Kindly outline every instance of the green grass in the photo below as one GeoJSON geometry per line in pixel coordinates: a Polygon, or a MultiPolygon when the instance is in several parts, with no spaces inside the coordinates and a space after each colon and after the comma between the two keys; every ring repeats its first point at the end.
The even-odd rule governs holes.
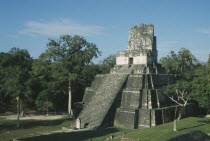
{"type": "Polygon", "coordinates": [[[61,127],[70,127],[71,123],[71,120],[68,118],[62,118],[64,119],[54,120],[22,120],[21,122],[21,126],[20,128],[16,128],[16,120],[10,120],[0,119],[0,141],[4,141],[16,139],[20,138],[24,138],[28,137],[35,136],[53,131],[60,130],[63,128],[61,127]]]}
{"type": "Polygon", "coordinates": [[[16,127],[15,129],[16,121],[0,120],[0,141],[4,141],[14,139],[20,139],[24,141],[60,141],[58,140],[67,141],[79,141],[88,140],[92,139],[92,141],[104,141],[107,137],[113,136],[115,141],[120,140],[122,136],[129,138],[141,139],[141,141],[164,141],[176,136],[187,133],[191,131],[198,130],[202,131],[205,133],[210,133],[210,118],[205,118],[192,117],[183,119],[178,122],[177,132],[172,131],[173,127],[173,123],[169,123],[146,129],[142,130],[131,130],[112,127],[110,128],[102,129],[95,131],[71,132],[53,133],[49,135],[43,135],[43,133],[48,133],[52,131],[61,130],[62,127],[70,127],[71,121],[66,118],[58,120],[46,121],[36,121],[38,120],[23,121],[23,128],[18,129],[16,127]]]}
{"type": "MultiPolygon", "coordinates": [[[[142,141],[165,141],[172,138],[177,136],[180,135],[188,133],[191,131],[198,130],[209,134],[210,132],[210,118],[202,118],[194,117],[191,117],[183,119],[179,121],[178,120],[177,129],[179,131],[175,132],[173,130],[173,122],[157,126],[150,128],[144,129],[144,130],[131,133],[128,135],[123,136],[127,138],[132,138],[139,139],[142,141]]],[[[115,141],[119,140],[121,139],[117,139],[115,141]]]]}
{"type": "Polygon", "coordinates": [[[110,137],[111,136],[117,136],[129,133],[130,132],[134,130],[123,129],[111,127],[112,128],[100,129],[96,131],[86,131],[76,132],[60,133],[56,133],[49,135],[45,135],[33,137],[29,138],[21,139],[21,141],[61,141],[89,141],[91,139],[93,141],[103,141],[110,137]]]}

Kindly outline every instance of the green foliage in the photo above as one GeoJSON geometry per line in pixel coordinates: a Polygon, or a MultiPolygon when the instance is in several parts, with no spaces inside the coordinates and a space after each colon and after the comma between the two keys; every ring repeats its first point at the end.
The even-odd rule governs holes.
{"type": "Polygon", "coordinates": [[[164,93],[171,97],[174,96],[174,100],[183,103],[182,99],[180,99],[182,93],[184,92],[183,98],[186,100],[190,99],[199,103],[199,106],[205,108],[209,113],[210,105],[210,65],[206,64],[199,63],[196,58],[192,55],[190,51],[186,49],[181,49],[177,54],[173,51],[171,51],[169,55],[166,57],[161,58],[161,62],[163,67],[165,68],[168,73],[172,74],[173,77],[175,81],[175,84],[171,84],[165,87],[164,88],[164,93]]]}
{"type": "Polygon", "coordinates": [[[169,98],[177,104],[183,105],[181,104],[184,104],[185,105],[187,101],[191,98],[190,91],[191,93],[191,82],[194,76],[194,70],[197,66],[197,59],[193,56],[189,50],[185,49],[181,49],[177,54],[173,51],[171,51],[169,55],[166,57],[161,58],[161,62],[163,67],[166,69],[167,73],[172,74],[175,84],[169,84],[168,86],[164,87],[164,93],[169,96],[169,98]]]}
{"type": "Polygon", "coordinates": [[[45,105],[49,105],[47,107],[51,108],[58,110],[66,110],[67,104],[67,97],[69,85],[71,86],[73,94],[73,102],[77,101],[82,99],[84,88],[90,84],[96,74],[100,72],[100,67],[92,63],[92,58],[96,58],[101,54],[95,44],[87,42],[84,38],[79,36],[74,36],[64,35],[57,39],[49,39],[49,43],[47,45],[47,50],[43,53],[42,53],[38,59],[32,59],[28,51],[16,48],[12,48],[8,53],[0,53],[0,107],[5,107],[1,105],[13,105],[16,101],[15,97],[19,96],[27,107],[31,109],[39,109],[44,108],[45,105]]]}
{"type": "Polygon", "coordinates": [[[196,100],[199,104],[199,106],[205,108],[207,111],[208,114],[210,111],[210,66],[203,65],[201,66],[195,70],[195,76],[192,82],[192,90],[191,95],[192,95],[194,100],[196,100]]]}
{"type": "Polygon", "coordinates": [[[43,90],[47,90],[46,92],[50,94],[53,98],[51,101],[57,110],[59,107],[63,109],[67,106],[67,97],[69,86],[71,87],[73,94],[73,99],[74,101],[78,99],[80,100],[82,99],[77,97],[82,97],[81,93],[83,93],[86,86],[90,84],[94,77],[97,72],[96,68],[91,61],[93,58],[97,58],[100,53],[97,48],[95,44],[87,42],[84,38],[79,36],[74,36],[64,35],[57,39],[49,39],[49,43],[47,45],[47,50],[40,55],[39,59],[35,60],[32,67],[33,69],[32,74],[40,81],[41,85],[40,91],[39,92],[39,96],[43,90]]]}
{"type": "Polygon", "coordinates": [[[39,110],[44,111],[48,111],[48,110],[53,108],[54,106],[52,100],[53,102],[53,98],[48,90],[44,90],[40,92],[36,99],[36,103],[35,101],[37,107],[38,107],[39,110]]]}
{"type": "Polygon", "coordinates": [[[1,100],[4,101],[9,104],[14,103],[15,99],[15,97],[19,96],[21,100],[27,102],[28,100],[28,98],[26,94],[25,95],[27,84],[27,82],[30,78],[29,72],[31,69],[32,57],[31,59],[30,55],[27,50],[22,50],[17,48],[13,48],[7,53],[1,53],[0,56],[0,75],[1,79],[0,84],[1,88],[0,90],[1,100]]]}
{"type": "Polygon", "coordinates": [[[47,100],[52,103],[54,108],[59,108],[61,107],[56,105],[66,106],[64,102],[65,100],[63,96],[63,87],[67,85],[66,83],[61,80],[63,79],[59,77],[59,70],[62,68],[57,68],[52,62],[48,60],[44,60],[41,58],[38,59],[33,61],[31,74],[34,79],[32,80],[31,85],[31,90],[35,97],[34,102],[36,99],[36,105],[38,109],[41,109],[43,102],[47,100]]]}
{"type": "Polygon", "coordinates": [[[63,35],[58,40],[50,39],[49,43],[47,44],[48,48],[46,52],[42,54],[40,58],[45,59],[43,60],[48,60],[54,64],[53,68],[55,68],[53,72],[53,74],[58,74],[57,78],[58,77],[59,77],[65,81],[69,79],[73,81],[79,78],[79,74],[82,72],[85,67],[86,66],[92,64],[91,60],[94,58],[97,58],[100,53],[97,48],[95,44],[87,42],[84,38],[76,35],[75,36],[63,35]],[[59,73],[55,72],[59,70],[59,73]]]}
{"type": "Polygon", "coordinates": [[[171,84],[164,87],[163,92],[163,93],[168,95],[175,103],[184,106],[182,105],[187,104],[184,102],[186,102],[190,99],[192,98],[191,91],[191,89],[192,91],[191,86],[192,88],[191,83],[188,82],[183,80],[180,80],[175,83],[176,84],[171,84]]]}
{"type": "Polygon", "coordinates": [[[111,68],[114,67],[115,63],[116,65],[116,55],[110,55],[106,58],[101,62],[100,61],[100,65],[101,73],[109,73],[111,68]]]}
{"type": "Polygon", "coordinates": [[[188,81],[192,80],[194,72],[194,69],[197,67],[198,63],[198,62],[194,55],[192,55],[190,51],[187,49],[182,48],[177,54],[173,51],[169,52],[171,53],[165,57],[161,58],[160,62],[162,65],[166,70],[166,72],[173,75],[175,80],[179,80],[179,79],[183,80],[187,80],[188,81]]]}

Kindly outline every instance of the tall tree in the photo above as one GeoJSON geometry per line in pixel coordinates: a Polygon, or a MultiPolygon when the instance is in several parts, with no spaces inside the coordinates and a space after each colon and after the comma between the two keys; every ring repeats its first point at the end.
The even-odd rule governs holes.
{"type": "Polygon", "coordinates": [[[177,131],[177,123],[180,119],[185,109],[186,105],[187,105],[189,100],[192,98],[191,91],[191,83],[188,82],[183,80],[180,80],[175,83],[176,84],[171,84],[165,87],[164,87],[163,91],[164,89],[164,95],[165,93],[168,97],[170,99],[176,104],[180,106],[181,108],[176,109],[178,108],[176,107],[174,119],[174,125],[173,130],[176,131],[177,131]]]}
{"type": "MultiPolygon", "coordinates": [[[[164,92],[172,101],[181,106],[181,109],[185,109],[185,107],[190,98],[192,98],[191,92],[192,90],[192,84],[191,82],[194,78],[195,69],[199,66],[197,59],[191,53],[188,49],[184,49],[183,47],[177,54],[173,51],[171,51],[169,55],[166,57],[161,58],[161,62],[162,66],[166,69],[167,73],[172,74],[172,76],[175,82],[175,84],[171,84],[165,87],[164,88],[164,92]]],[[[177,122],[181,117],[183,111],[178,113],[178,116],[175,116],[174,123],[174,131],[178,131],[176,129],[177,122]]]]}
{"type": "Polygon", "coordinates": [[[62,90],[66,93],[68,92],[69,101],[68,104],[68,111],[71,116],[72,114],[72,107],[71,109],[72,102],[71,104],[72,98],[72,89],[73,85],[77,82],[82,71],[84,70],[85,66],[86,66],[92,63],[92,59],[98,57],[99,54],[100,56],[100,53],[98,49],[95,44],[87,42],[84,38],[76,35],[74,36],[66,35],[62,35],[64,36],[60,36],[60,38],[56,40],[54,39],[49,39],[49,43],[47,44],[47,48],[46,52],[42,54],[42,58],[49,60],[54,63],[53,64],[55,69],[54,70],[53,75],[55,75],[58,79],[66,84],[64,89],[62,90]]]}
{"type": "MultiPolygon", "coordinates": [[[[0,90],[4,92],[4,98],[8,98],[9,101],[7,102],[10,104],[16,102],[16,98],[17,100],[17,115],[18,113],[17,127],[19,127],[19,117],[20,109],[19,103],[21,103],[21,107],[23,107],[23,102],[25,102],[27,101],[27,97],[25,94],[26,82],[28,81],[29,77],[29,72],[31,69],[31,63],[32,59],[30,56],[30,55],[27,50],[20,49],[16,48],[12,48],[8,53],[3,55],[4,57],[0,64],[1,70],[1,75],[3,83],[1,84],[2,90],[0,90]]],[[[21,111],[23,111],[23,108],[21,108],[21,111]]]]}
{"type": "Polygon", "coordinates": [[[160,59],[160,62],[165,69],[166,69],[167,73],[172,74],[174,79],[177,80],[181,80],[179,79],[186,80],[192,80],[193,78],[194,72],[194,68],[196,68],[198,64],[198,60],[195,57],[188,49],[183,48],[178,51],[178,54],[177,54],[173,51],[171,51],[169,55],[166,56],[168,57],[164,57],[160,59]]]}
{"type": "Polygon", "coordinates": [[[30,56],[30,55],[27,50],[20,49],[16,48],[12,48],[8,53],[6,56],[6,58],[2,61],[1,66],[1,73],[2,73],[4,77],[2,78],[4,82],[2,86],[3,91],[4,89],[5,95],[6,97],[10,97],[11,100],[15,100],[13,99],[17,96],[21,97],[19,98],[27,101],[27,97],[24,94],[25,89],[27,80],[30,78],[29,73],[29,72],[31,69],[31,65],[32,59],[30,56]],[[20,91],[19,95],[18,93],[17,95],[17,91],[20,91]]]}
{"type": "Polygon", "coordinates": [[[194,100],[198,102],[199,106],[206,109],[207,115],[210,111],[210,58],[207,64],[202,64],[195,70],[195,74],[194,78],[191,83],[192,83],[192,91],[191,93],[194,100]]]}

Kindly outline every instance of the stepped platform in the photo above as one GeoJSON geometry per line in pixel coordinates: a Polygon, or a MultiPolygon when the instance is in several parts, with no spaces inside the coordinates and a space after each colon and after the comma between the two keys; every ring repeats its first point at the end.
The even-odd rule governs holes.
{"type": "MultiPolygon", "coordinates": [[[[125,128],[136,128],[149,127],[172,121],[175,113],[180,107],[175,105],[169,98],[162,93],[162,88],[167,85],[173,83],[173,81],[170,74],[166,74],[164,69],[157,61],[158,52],[156,46],[156,36],[154,36],[154,26],[150,24],[150,25],[141,24],[141,25],[132,27],[129,34],[128,48],[124,51],[119,51],[116,55],[116,65],[110,70],[110,74],[96,75],[95,80],[92,82],[91,87],[86,88],[83,100],[81,103],[77,103],[77,110],[79,114],[76,121],[76,127],[81,129],[82,128],[96,129],[105,126],[113,126],[113,125],[125,128]]],[[[186,116],[192,111],[189,104],[186,116]]]]}
{"type": "Polygon", "coordinates": [[[92,87],[87,90],[91,96],[88,98],[86,95],[85,99],[86,103],[83,110],[82,111],[79,115],[78,118],[79,119],[81,124],[80,127],[80,128],[84,128],[95,129],[99,127],[102,123],[105,117],[113,103],[116,97],[124,83],[127,77],[127,74],[108,74],[103,76],[101,83],[95,83],[97,82],[99,78],[96,79],[94,83],[92,83],[92,87]],[[98,87],[94,87],[97,85],[98,85],[98,87]]]}

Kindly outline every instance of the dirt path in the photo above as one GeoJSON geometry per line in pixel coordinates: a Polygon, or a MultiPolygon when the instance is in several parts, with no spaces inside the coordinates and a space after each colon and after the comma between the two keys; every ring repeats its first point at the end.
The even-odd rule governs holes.
{"type": "MultiPolygon", "coordinates": [[[[20,117],[20,120],[32,120],[30,119],[35,120],[53,120],[60,119],[68,115],[48,115],[50,116],[44,115],[29,115],[31,116],[20,117]]],[[[11,115],[7,116],[0,116],[0,119],[15,120],[17,119],[17,115],[11,115]]]]}

